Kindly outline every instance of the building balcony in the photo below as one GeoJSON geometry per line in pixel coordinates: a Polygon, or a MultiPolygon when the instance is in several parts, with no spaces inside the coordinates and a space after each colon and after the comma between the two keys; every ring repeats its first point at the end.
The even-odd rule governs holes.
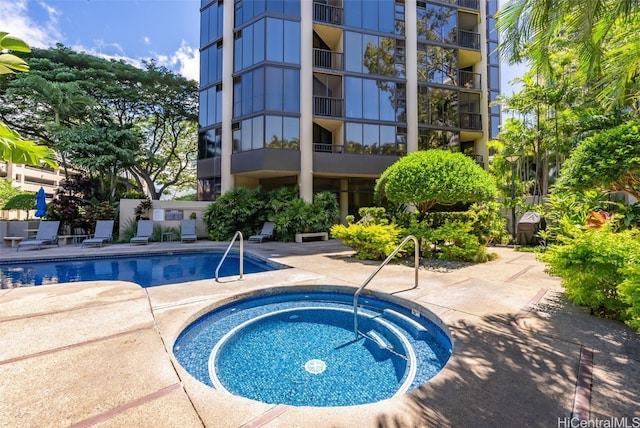
{"type": "Polygon", "coordinates": [[[468,9],[479,10],[479,0],[458,0],[457,2],[458,6],[468,9]]]}
{"type": "Polygon", "coordinates": [[[342,98],[325,97],[319,96],[314,96],[313,114],[317,116],[338,117],[342,117],[344,109],[343,107],[344,103],[344,99],[342,98]]]}
{"type": "Polygon", "coordinates": [[[476,50],[480,50],[480,34],[476,32],[469,31],[463,30],[458,30],[458,46],[466,48],[476,50]]]}
{"type": "Polygon", "coordinates": [[[481,90],[481,74],[462,70],[458,71],[458,83],[459,87],[468,89],[477,90],[481,90]]]}
{"type": "Polygon", "coordinates": [[[459,124],[462,129],[475,130],[482,131],[482,117],[480,113],[465,113],[461,112],[459,115],[459,124]]]}
{"type": "Polygon", "coordinates": [[[343,70],[343,54],[339,52],[329,51],[331,50],[320,49],[314,48],[314,67],[327,69],[339,71],[343,70]]]}
{"type": "Polygon", "coordinates": [[[335,6],[324,4],[314,2],[314,21],[324,23],[335,25],[342,25],[344,13],[343,12],[343,8],[335,6]]]}

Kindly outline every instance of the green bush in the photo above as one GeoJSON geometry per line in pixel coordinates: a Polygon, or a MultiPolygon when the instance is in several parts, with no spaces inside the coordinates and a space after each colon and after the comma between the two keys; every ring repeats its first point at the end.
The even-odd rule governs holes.
{"type": "MultiPolygon", "coordinates": [[[[356,223],[346,226],[339,224],[333,225],[330,230],[331,235],[336,238],[341,240],[343,244],[352,248],[356,251],[356,259],[382,260],[389,256],[399,244],[402,238],[402,229],[393,224],[389,225],[370,223],[356,223]]],[[[398,252],[398,258],[408,247],[398,252]]]]}
{"type": "Polygon", "coordinates": [[[630,306],[626,310],[623,318],[626,324],[640,332],[640,262],[623,269],[623,273],[626,279],[618,286],[618,292],[621,300],[630,306]]]}
{"type": "Polygon", "coordinates": [[[451,222],[447,221],[444,225],[436,229],[430,234],[431,244],[436,250],[438,258],[442,260],[480,262],[487,261],[486,248],[480,244],[477,237],[471,233],[471,223],[451,222]]]}
{"type": "Polygon", "coordinates": [[[631,289],[634,282],[633,278],[626,283],[628,269],[639,264],[640,246],[638,234],[631,231],[617,233],[611,232],[610,223],[598,229],[573,229],[569,236],[559,237],[559,244],[552,245],[540,257],[549,267],[549,273],[561,277],[568,298],[575,303],[589,307],[596,314],[616,319],[623,319],[630,304],[619,296],[618,287],[623,284],[624,295],[627,300],[634,300],[634,293],[631,289]]]}

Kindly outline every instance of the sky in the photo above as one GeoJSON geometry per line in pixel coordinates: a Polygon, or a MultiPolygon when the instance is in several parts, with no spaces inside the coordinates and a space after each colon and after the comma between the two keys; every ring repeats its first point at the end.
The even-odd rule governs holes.
{"type": "MultiPolygon", "coordinates": [[[[199,79],[199,17],[200,0],[0,0],[0,29],[24,40],[32,47],[47,48],[60,43],[74,50],[105,58],[121,59],[140,67],[143,60],[151,60],[194,81],[199,79]]],[[[524,66],[501,66],[501,86],[504,95],[511,95],[515,89],[508,83],[525,72],[524,66]]]]}

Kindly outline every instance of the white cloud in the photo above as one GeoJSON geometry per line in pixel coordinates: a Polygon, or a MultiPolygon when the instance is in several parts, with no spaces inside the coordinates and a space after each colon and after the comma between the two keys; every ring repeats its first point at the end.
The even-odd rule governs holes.
{"type": "Polygon", "coordinates": [[[35,4],[26,0],[0,0],[0,29],[22,39],[32,47],[41,48],[54,47],[56,43],[63,42],[63,37],[57,27],[58,23],[59,11],[44,2],[40,2],[35,4]],[[36,22],[28,16],[28,7],[40,7],[44,9],[47,17],[44,22],[36,22]]]}
{"type": "Polygon", "coordinates": [[[179,49],[170,56],[166,55],[157,55],[156,61],[160,65],[167,67],[168,69],[175,70],[181,75],[188,79],[199,81],[199,51],[189,46],[187,42],[183,40],[179,49]]]}
{"type": "Polygon", "coordinates": [[[144,43],[148,45],[149,44],[151,43],[150,37],[146,36],[143,39],[144,43]]]}

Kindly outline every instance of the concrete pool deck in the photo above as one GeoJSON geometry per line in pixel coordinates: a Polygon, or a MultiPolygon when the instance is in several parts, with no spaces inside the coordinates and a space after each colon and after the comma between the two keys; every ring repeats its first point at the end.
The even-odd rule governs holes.
{"type": "MultiPolygon", "coordinates": [[[[239,294],[277,286],[335,286],[358,287],[379,264],[352,259],[352,251],[335,240],[300,243],[245,243],[245,250],[292,268],[248,275],[240,282],[234,277],[142,289],[133,283],[117,281],[84,282],[0,290],[0,427],[324,427],[521,426],[570,427],[572,417],[603,422],[626,418],[627,426],[640,426],[640,335],[620,323],[594,317],[565,300],[559,279],[547,275],[535,255],[501,247],[489,249],[500,256],[497,260],[447,272],[419,271],[419,286],[414,289],[414,268],[395,264],[384,267],[367,288],[417,302],[441,317],[453,335],[454,353],[447,365],[433,380],[402,396],[367,405],[333,408],[296,407],[264,404],[216,391],[193,379],[175,360],[170,350],[180,331],[199,315],[239,294]]],[[[199,241],[193,244],[155,243],[141,246],[109,245],[99,248],[65,246],[15,252],[15,248],[0,248],[0,261],[224,248],[227,244],[199,241]]]]}

